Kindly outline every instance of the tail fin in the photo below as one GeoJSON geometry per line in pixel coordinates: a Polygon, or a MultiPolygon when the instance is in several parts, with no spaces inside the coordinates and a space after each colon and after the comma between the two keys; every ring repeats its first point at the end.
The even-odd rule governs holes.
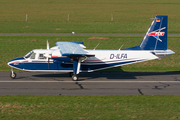
{"type": "Polygon", "coordinates": [[[141,43],[139,47],[143,50],[166,50],[167,48],[167,30],[168,16],[156,16],[153,21],[145,36],[144,37],[144,38],[141,43]]]}
{"type": "Polygon", "coordinates": [[[140,46],[138,46],[130,48],[124,49],[127,50],[167,50],[167,30],[168,16],[158,16],[156,15],[148,30],[141,43],[140,46]]]}

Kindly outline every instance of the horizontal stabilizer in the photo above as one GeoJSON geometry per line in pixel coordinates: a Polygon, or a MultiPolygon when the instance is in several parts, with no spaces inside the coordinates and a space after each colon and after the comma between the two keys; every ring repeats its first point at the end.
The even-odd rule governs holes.
{"type": "Polygon", "coordinates": [[[154,51],[151,53],[157,56],[157,57],[162,58],[167,56],[171,56],[169,55],[176,53],[169,49],[166,50],[161,50],[163,51],[157,50],[159,51],[154,51]]]}

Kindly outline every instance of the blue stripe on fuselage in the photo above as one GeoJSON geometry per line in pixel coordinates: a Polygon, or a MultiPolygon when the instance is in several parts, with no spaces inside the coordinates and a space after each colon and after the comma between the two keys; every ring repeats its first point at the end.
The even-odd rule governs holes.
{"type": "MultiPolygon", "coordinates": [[[[29,71],[42,71],[40,70],[45,71],[51,71],[51,70],[57,71],[61,71],[65,70],[63,71],[73,70],[73,64],[71,63],[60,63],[62,64],[50,63],[49,64],[46,62],[40,63],[34,62],[36,63],[32,62],[27,62],[29,63],[19,63],[19,65],[14,65],[14,67],[22,70],[29,71]]],[[[87,64],[89,65],[85,64],[81,64],[81,66],[80,70],[85,71],[92,71],[100,69],[110,68],[112,67],[119,66],[132,63],[142,61],[144,61],[144,58],[143,60],[139,60],[123,61],[116,61],[115,63],[111,63],[107,64],[105,61],[103,65],[102,63],[100,64],[87,64]]]]}

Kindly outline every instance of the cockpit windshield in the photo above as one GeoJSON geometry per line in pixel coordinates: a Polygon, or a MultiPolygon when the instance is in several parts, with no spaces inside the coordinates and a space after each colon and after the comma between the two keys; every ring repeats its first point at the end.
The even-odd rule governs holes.
{"type": "Polygon", "coordinates": [[[31,51],[23,57],[25,58],[26,58],[26,59],[31,57],[31,55],[35,52],[31,51]]]}
{"type": "Polygon", "coordinates": [[[30,55],[30,59],[35,59],[36,55],[37,54],[33,52],[31,56],[30,55]]]}

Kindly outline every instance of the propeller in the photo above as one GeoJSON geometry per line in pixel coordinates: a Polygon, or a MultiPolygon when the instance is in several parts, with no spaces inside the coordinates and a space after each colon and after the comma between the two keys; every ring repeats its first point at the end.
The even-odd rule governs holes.
{"type": "Polygon", "coordinates": [[[47,39],[47,49],[48,51],[43,55],[48,58],[48,70],[49,68],[49,61],[51,58],[51,51],[49,49],[49,43],[47,39]]]}
{"type": "Polygon", "coordinates": [[[49,50],[49,43],[47,39],[47,50],[49,50]]]}

